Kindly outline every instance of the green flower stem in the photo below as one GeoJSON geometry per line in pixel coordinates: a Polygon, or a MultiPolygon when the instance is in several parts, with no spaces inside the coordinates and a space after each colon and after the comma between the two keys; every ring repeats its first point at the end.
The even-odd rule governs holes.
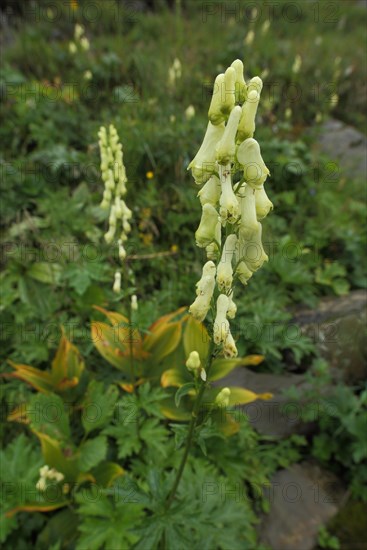
{"type": "MultiPolygon", "coordinates": [[[[207,383],[208,382],[202,380],[193,410],[187,438],[186,445],[177,474],[166,504],[166,511],[168,511],[173,502],[182,476],[187,460],[193,441],[194,430],[197,424],[198,416],[199,411],[207,383]]],[[[214,341],[211,339],[208,356],[205,370],[208,377],[213,360],[215,356],[214,351],[214,341]]]]}

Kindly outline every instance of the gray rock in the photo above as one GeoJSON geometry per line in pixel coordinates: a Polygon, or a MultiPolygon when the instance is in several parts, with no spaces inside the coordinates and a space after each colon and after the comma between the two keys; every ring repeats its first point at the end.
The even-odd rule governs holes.
{"type": "Polygon", "coordinates": [[[330,166],[327,171],[330,178],[333,173],[336,177],[339,171],[350,178],[356,178],[365,180],[367,171],[367,137],[354,128],[334,119],[329,119],[320,126],[316,140],[316,146],[320,151],[336,161],[337,167],[330,166]]]}
{"type": "Polygon", "coordinates": [[[300,391],[307,389],[307,385],[303,375],[290,374],[278,375],[263,373],[256,373],[244,368],[239,367],[233,371],[226,377],[220,381],[220,386],[239,386],[248,389],[257,393],[273,393],[273,398],[269,400],[257,400],[247,405],[241,407],[246,413],[252,426],[259,432],[265,435],[279,436],[284,437],[296,433],[306,434],[311,432],[314,427],[313,423],[305,423],[302,421],[303,405],[300,401],[293,401],[281,393],[292,386],[296,386],[300,391]]]}
{"type": "Polygon", "coordinates": [[[302,332],[308,335],[315,342],[322,357],[326,359],[332,370],[335,379],[351,384],[367,378],[367,355],[366,351],[367,331],[367,292],[362,290],[352,292],[346,296],[335,298],[326,298],[320,301],[319,305],[316,309],[299,311],[294,316],[293,321],[301,326],[302,332]]]}
{"type": "Polygon", "coordinates": [[[329,521],[338,511],[346,497],[345,489],[335,476],[329,472],[323,470],[311,461],[300,464],[296,464],[288,469],[279,471],[273,476],[270,485],[265,494],[270,504],[270,512],[263,515],[259,528],[260,539],[262,543],[269,546],[273,550],[311,550],[316,546],[319,527],[329,521]]]}

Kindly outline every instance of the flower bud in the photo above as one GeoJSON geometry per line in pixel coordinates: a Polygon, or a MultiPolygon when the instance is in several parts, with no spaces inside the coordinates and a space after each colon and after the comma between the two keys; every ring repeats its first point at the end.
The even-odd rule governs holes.
{"type": "Polygon", "coordinates": [[[235,150],[236,146],[235,141],[238,125],[241,115],[241,106],[237,106],[233,108],[230,114],[225,130],[221,139],[218,143],[216,147],[216,159],[219,164],[227,165],[229,163],[233,162],[235,155],[235,150]]]}
{"type": "Polygon", "coordinates": [[[192,372],[196,372],[201,366],[201,363],[199,353],[196,351],[192,351],[189,356],[186,362],[186,366],[188,370],[192,372]]]}
{"type": "Polygon", "coordinates": [[[255,198],[255,193],[253,188],[246,184],[241,187],[241,189],[239,194],[240,198],[241,215],[240,226],[240,233],[242,239],[250,239],[252,235],[257,229],[257,224],[255,198]]]}
{"type": "Polygon", "coordinates": [[[223,248],[221,260],[217,267],[217,277],[216,279],[218,287],[221,292],[228,292],[231,288],[233,280],[233,275],[232,260],[235,249],[237,238],[235,234],[233,234],[228,236],[226,240],[223,248]]]}
{"type": "Polygon", "coordinates": [[[270,173],[262,158],[259,144],[254,138],[248,138],[239,145],[237,151],[237,160],[243,167],[245,180],[249,186],[259,189],[263,184],[270,173]]]}
{"type": "Polygon", "coordinates": [[[118,241],[118,252],[119,258],[122,262],[126,257],[126,251],[122,243],[122,241],[120,238],[118,241]]]}
{"type": "Polygon", "coordinates": [[[225,128],[224,122],[216,126],[209,122],[207,128],[202,144],[194,159],[190,163],[188,167],[192,171],[192,175],[198,185],[207,182],[215,170],[215,149],[216,145],[223,135],[225,128]]]}
{"type": "Polygon", "coordinates": [[[131,296],[131,310],[133,311],[137,311],[138,309],[138,302],[137,297],[135,294],[131,296]]]}
{"type": "Polygon", "coordinates": [[[36,484],[36,489],[40,491],[45,491],[47,487],[46,479],[43,477],[41,477],[36,484]]]}
{"type": "Polygon", "coordinates": [[[215,80],[211,102],[208,113],[208,117],[212,124],[216,125],[220,124],[227,119],[235,104],[235,94],[236,72],[233,67],[229,67],[225,72],[218,75],[215,80]]]}
{"type": "Polygon", "coordinates": [[[217,176],[213,175],[205,184],[198,193],[199,198],[202,206],[208,203],[214,206],[218,203],[220,196],[221,189],[220,182],[217,176]]]}
{"type": "Polygon", "coordinates": [[[235,99],[237,103],[242,103],[246,100],[247,92],[247,87],[246,83],[244,79],[244,70],[243,63],[240,59],[236,59],[231,65],[235,70],[236,75],[235,80],[235,99]]]}
{"type": "Polygon", "coordinates": [[[220,407],[227,407],[229,404],[229,398],[231,393],[230,389],[226,387],[221,390],[217,395],[215,399],[215,404],[220,407]]]}
{"type": "Polygon", "coordinates": [[[207,246],[215,239],[215,235],[216,227],[218,220],[218,214],[216,210],[212,205],[208,203],[203,206],[201,220],[198,228],[195,234],[196,244],[198,247],[203,248],[207,246]]]}
{"type": "Polygon", "coordinates": [[[116,272],[115,275],[113,287],[113,292],[118,293],[122,292],[121,291],[121,274],[120,272],[116,272]]]}
{"type": "Polygon", "coordinates": [[[273,203],[269,199],[265,191],[264,186],[259,187],[261,188],[255,190],[255,200],[257,220],[261,220],[268,215],[269,211],[273,209],[273,203]]]}
{"type": "Polygon", "coordinates": [[[255,120],[262,87],[262,80],[258,77],[251,79],[248,85],[247,92],[247,97],[245,102],[242,107],[242,113],[238,128],[237,142],[240,142],[250,137],[253,137],[255,130],[255,120]]]}

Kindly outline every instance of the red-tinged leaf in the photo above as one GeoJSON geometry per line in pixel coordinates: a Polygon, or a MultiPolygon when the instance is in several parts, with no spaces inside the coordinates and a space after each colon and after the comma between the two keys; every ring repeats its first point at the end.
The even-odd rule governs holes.
{"type": "Polygon", "coordinates": [[[117,340],[116,332],[114,328],[104,323],[96,322],[92,322],[91,326],[91,330],[93,342],[101,355],[112,365],[121,370],[125,371],[127,366],[125,360],[122,356],[127,349],[117,340]]]}
{"type": "MultiPolygon", "coordinates": [[[[84,363],[77,347],[68,340],[64,334],[63,334],[56,354],[52,362],[52,376],[55,384],[57,385],[63,381],[76,379],[79,381],[81,375],[84,369],[84,363]]],[[[62,385],[58,388],[62,390],[62,385]]],[[[69,388],[66,384],[65,389],[69,388]]]]}
{"type": "Polygon", "coordinates": [[[66,500],[57,503],[47,504],[49,503],[39,504],[31,504],[33,503],[21,505],[14,508],[5,513],[5,517],[9,518],[13,516],[19,512],[46,512],[53,511],[66,506],[70,503],[66,500]]]}
{"type": "Polygon", "coordinates": [[[121,314],[116,312],[109,311],[99,306],[94,305],[94,308],[102,313],[108,318],[112,325],[128,326],[129,322],[128,318],[121,314]]]}
{"type": "Polygon", "coordinates": [[[10,421],[14,421],[26,424],[27,424],[31,423],[27,415],[27,403],[22,403],[22,404],[18,406],[7,416],[7,420],[10,421]]]}
{"type": "MultiPolygon", "coordinates": [[[[185,305],[177,310],[169,314],[167,314],[163,316],[158,319],[149,327],[149,331],[152,332],[160,326],[169,323],[171,320],[180,315],[185,311],[189,310],[188,309],[185,305]]],[[[186,315],[180,319],[181,323],[185,321],[188,317],[188,315],[186,315]]]]}
{"type": "Polygon", "coordinates": [[[17,372],[7,373],[8,376],[14,377],[22,380],[26,382],[42,393],[49,393],[53,391],[53,382],[52,377],[49,372],[40,370],[36,368],[26,365],[13,363],[11,360],[9,363],[17,372]]]}

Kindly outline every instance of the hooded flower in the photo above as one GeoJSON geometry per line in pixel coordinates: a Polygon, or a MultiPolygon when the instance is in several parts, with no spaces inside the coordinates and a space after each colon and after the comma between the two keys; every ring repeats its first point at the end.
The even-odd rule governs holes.
{"type": "Polygon", "coordinates": [[[239,208],[239,202],[233,191],[232,185],[231,170],[229,165],[225,167],[221,166],[219,168],[219,172],[221,184],[220,209],[220,215],[223,226],[228,220],[231,224],[235,222],[239,216],[240,211],[239,208]]]}
{"type": "Polygon", "coordinates": [[[262,186],[258,189],[255,189],[255,201],[257,220],[261,220],[267,216],[269,212],[273,209],[273,203],[269,199],[265,191],[264,186],[262,186]]]}
{"type": "Polygon", "coordinates": [[[251,79],[248,85],[247,92],[247,97],[245,102],[242,107],[242,113],[238,128],[238,132],[237,141],[240,142],[250,137],[253,137],[255,130],[255,120],[262,87],[262,80],[258,77],[251,79]]]}
{"type": "Polygon", "coordinates": [[[252,235],[257,229],[256,207],[255,200],[255,193],[253,188],[246,184],[241,187],[239,195],[240,199],[241,214],[240,227],[239,231],[242,239],[250,239],[252,235]]]}
{"type": "Polygon", "coordinates": [[[227,317],[227,313],[229,306],[229,298],[224,294],[220,294],[217,300],[217,311],[215,320],[214,325],[214,342],[218,345],[224,343],[230,330],[229,323],[227,317]]]}
{"type": "Polygon", "coordinates": [[[220,182],[217,176],[213,175],[205,184],[198,193],[199,198],[202,206],[208,203],[216,206],[218,202],[220,197],[221,187],[220,182]]]}
{"type": "Polygon", "coordinates": [[[263,263],[268,261],[268,257],[263,248],[261,239],[262,233],[262,226],[259,221],[257,229],[252,236],[251,240],[240,242],[240,247],[242,243],[242,256],[247,265],[252,271],[256,271],[262,267],[263,263]]]}
{"type": "Polygon", "coordinates": [[[207,128],[201,147],[194,158],[190,163],[188,167],[191,171],[195,181],[199,185],[207,182],[215,170],[215,162],[216,158],[215,149],[216,145],[223,135],[225,128],[224,123],[215,126],[209,121],[207,128]]]}
{"type": "Polygon", "coordinates": [[[254,138],[248,138],[239,145],[237,151],[237,159],[239,163],[243,168],[244,174],[244,178],[248,185],[256,189],[262,188],[261,187],[270,173],[262,158],[259,144],[254,138]]]}
{"type": "Polygon", "coordinates": [[[204,248],[210,244],[215,239],[215,235],[218,218],[218,214],[215,208],[210,204],[208,203],[203,206],[201,220],[198,228],[195,234],[196,243],[199,248],[204,248]]]}
{"type": "Polygon", "coordinates": [[[201,279],[198,282],[196,286],[196,298],[193,304],[191,305],[189,310],[193,317],[202,322],[205,318],[210,307],[215,285],[215,279],[216,269],[215,265],[212,261],[208,261],[203,267],[201,279]]]}
{"type": "Polygon", "coordinates": [[[221,292],[229,292],[232,286],[233,276],[232,259],[235,251],[235,247],[237,240],[236,234],[234,234],[228,236],[225,242],[222,253],[221,259],[218,265],[217,270],[217,277],[216,279],[218,287],[221,292]]]}

